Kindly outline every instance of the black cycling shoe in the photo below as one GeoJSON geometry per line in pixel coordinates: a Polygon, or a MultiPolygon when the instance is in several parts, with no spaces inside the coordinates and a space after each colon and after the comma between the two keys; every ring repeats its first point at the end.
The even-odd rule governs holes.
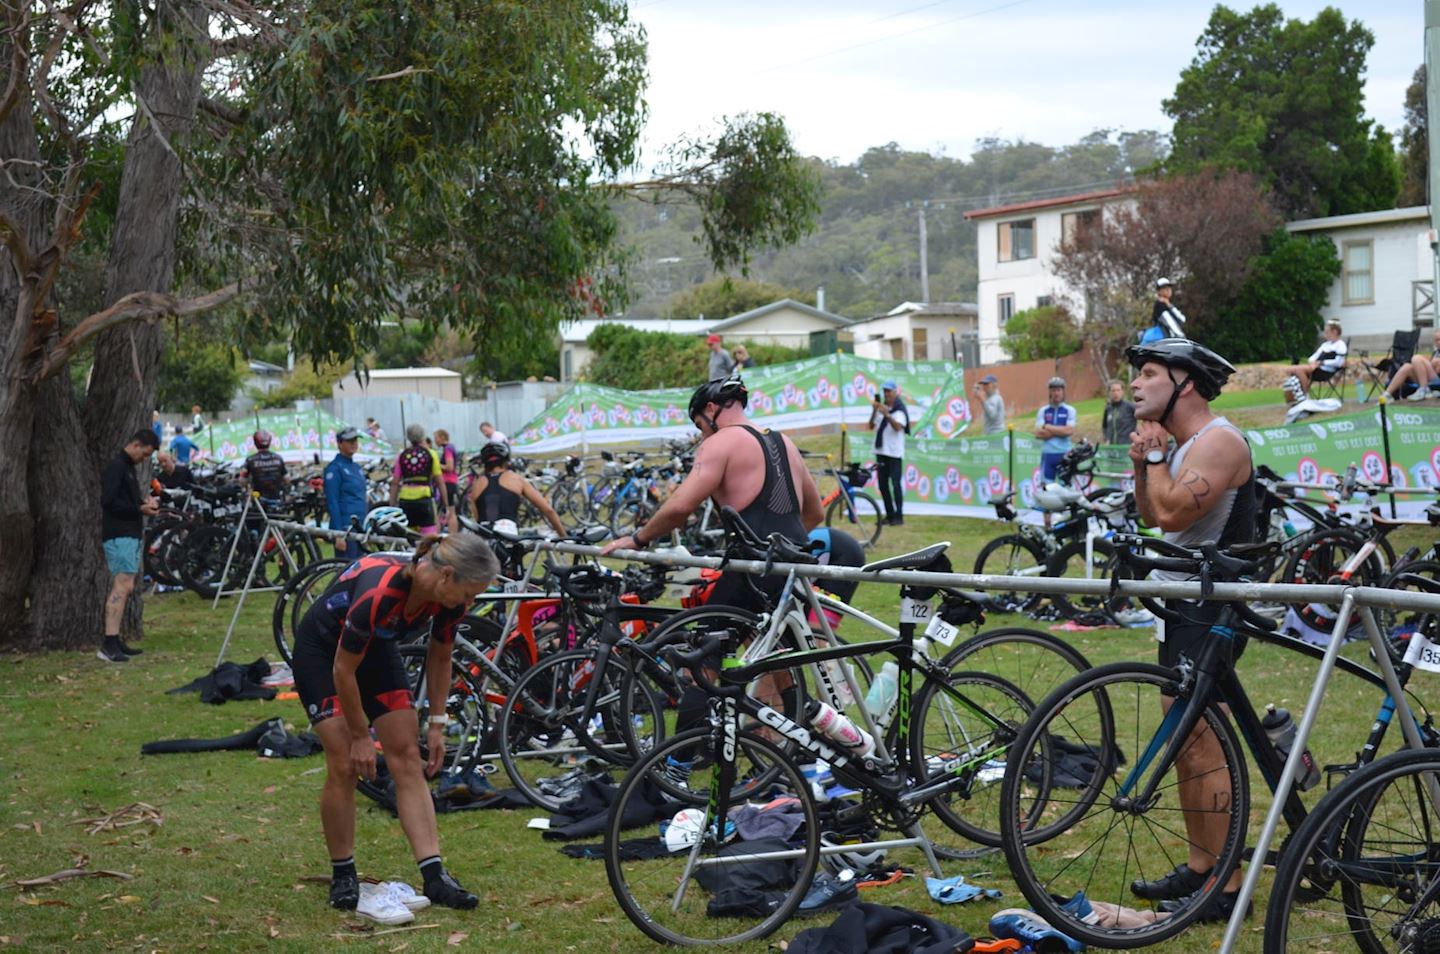
{"type": "MultiPolygon", "coordinates": [[[[1217,892],[1210,897],[1194,923],[1224,922],[1229,920],[1234,912],[1239,892],[1217,892]]],[[[1157,906],[1161,912],[1174,914],[1194,904],[1194,894],[1182,898],[1163,901],[1157,906]]],[[[1247,906],[1245,915],[1248,919],[1253,912],[1253,904],[1247,906]]]]}
{"type": "Polygon", "coordinates": [[[140,648],[131,646],[122,639],[118,641],[119,647],[124,654],[131,657],[142,655],[144,651],[140,648]]]}
{"type": "Polygon", "coordinates": [[[359,902],[360,888],[357,875],[346,875],[332,878],[329,901],[330,905],[338,909],[351,911],[355,910],[359,902]]]}
{"type": "Polygon", "coordinates": [[[434,904],[451,908],[466,910],[475,908],[478,904],[478,897],[462,888],[449,872],[442,872],[440,876],[424,884],[423,893],[434,904]]]}
{"type": "Polygon", "coordinates": [[[1185,864],[1181,864],[1171,872],[1158,879],[1150,881],[1136,880],[1131,883],[1131,891],[1137,897],[1148,900],[1162,901],[1182,899],[1200,889],[1210,872],[1196,873],[1185,864]]]}

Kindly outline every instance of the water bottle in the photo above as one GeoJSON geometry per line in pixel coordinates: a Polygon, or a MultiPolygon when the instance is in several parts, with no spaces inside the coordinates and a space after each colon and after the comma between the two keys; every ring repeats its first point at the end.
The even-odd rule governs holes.
{"type": "MultiPolygon", "coordinates": [[[[1267,704],[1265,715],[1262,720],[1262,726],[1270,740],[1282,758],[1288,759],[1297,733],[1297,727],[1288,711],[1282,708],[1278,709],[1272,704],[1267,704]]],[[[1299,790],[1304,791],[1314,787],[1322,778],[1311,752],[1307,749],[1303,752],[1301,770],[1295,782],[1299,790]]]]}
{"type": "Polygon", "coordinates": [[[861,757],[867,756],[874,750],[874,739],[869,733],[857,727],[845,716],[827,704],[812,699],[806,703],[806,717],[811,726],[850,754],[861,757]]]}
{"type": "Polygon", "coordinates": [[[1289,519],[1285,519],[1282,524],[1282,528],[1287,539],[1298,535],[1298,530],[1295,526],[1289,519]]]}
{"type": "Polygon", "coordinates": [[[898,665],[894,660],[885,662],[869,688],[864,701],[867,710],[878,724],[883,720],[888,723],[888,716],[898,696],[898,665]]]}

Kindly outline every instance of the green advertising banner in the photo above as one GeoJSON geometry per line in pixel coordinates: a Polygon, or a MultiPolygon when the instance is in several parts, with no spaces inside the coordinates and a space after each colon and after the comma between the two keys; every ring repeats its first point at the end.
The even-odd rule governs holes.
{"type": "MultiPolygon", "coordinates": [[[[328,462],[336,452],[335,435],[346,423],[318,408],[304,411],[265,412],[258,415],[258,428],[269,431],[273,437],[271,449],[290,462],[313,461],[318,453],[321,462],[328,462]]],[[[197,435],[188,435],[198,446],[191,462],[214,463],[238,463],[254,452],[253,435],[257,428],[257,418],[253,415],[235,421],[213,424],[197,435]]],[[[372,439],[362,431],[357,459],[363,461],[392,456],[396,451],[388,443],[372,439]]],[[[168,439],[163,445],[168,449],[168,439]]]]}
{"type": "MultiPolygon", "coordinates": [[[[1018,506],[1033,507],[1035,489],[1039,484],[1040,443],[1019,430],[1004,435],[943,441],[912,439],[907,442],[903,480],[906,512],[979,516],[994,515],[989,501],[1016,484],[1018,506]],[[1012,459],[1009,441],[1013,438],[1014,452],[1012,459]]],[[[1266,465],[1286,479],[1306,483],[1335,483],[1353,462],[1369,480],[1384,481],[1386,469],[1379,407],[1347,415],[1279,427],[1246,430],[1256,465],[1266,465]]],[[[1390,479],[1397,488],[1436,487],[1440,480],[1440,409],[1387,408],[1390,479]]],[[[1095,458],[1095,482],[1101,485],[1127,485],[1131,467],[1126,444],[1100,447],[1095,458]]],[[[853,434],[848,449],[852,460],[873,460],[873,444],[869,434],[853,434]]],[[[1422,497],[1408,502],[1400,499],[1400,512],[1418,512],[1430,501],[1422,497]]]]}
{"type": "MultiPolygon", "coordinates": [[[[961,368],[945,362],[904,362],[863,359],[846,354],[837,354],[746,370],[743,376],[749,392],[748,416],[759,426],[788,429],[840,424],[865,425],[871,417],[871,398],[886,381],[896,381],[911,412],[913,434],[946,438],[957,437],[969,423],[970,411],[964,396],[964,374],[961,368]]],[[[515,450],[532,454],[564,451],[593,444],[629,443],[694,435],[695,429],[685,414],[693,388],[629,391],[581,382],[564,393],[556,402],[512,436],[515,450]]]]}

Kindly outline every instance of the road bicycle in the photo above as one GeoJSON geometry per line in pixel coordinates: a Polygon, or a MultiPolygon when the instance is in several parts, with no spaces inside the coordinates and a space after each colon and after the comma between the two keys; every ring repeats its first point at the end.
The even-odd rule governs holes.
{"type": "Polygon", "coordinates": [[[823,474],[835,478],[837,487],[820,499],[825,512],[825,525],[845,530],[857,539],[866,550],[878,543],[884,524],[884,511],[873,495],[863,489],[872,479],[877,465],[873,462],[867,465],[853,464],[843,469],[826,467],[823,474]]]}
{"type": "MultiPolygon", "coordinates": [[[[1249,749],[1266,784],[1275,789],[1285,758],[1271,741],[1235,670],[1233,658],[1248,637],[1319,659],[1320,649],[1274,633],[1276,623],[1239,602],[1221,603],[1206,640],[1176,668],[1132,662],[1101,666],[1068,682],[1038,704],[1013,746],[1001,792],[1001,844],[1018,886],[1035,911],[1061,931],[1090,945],[1128,948],[1156,943],[1178,934],[1207,913],[1242,858],[1251,794],[1241,742],[1249,749]],[[1058,736],[1087,752],[1099,765],[1088,783],[1051,788],[1044,811],[1059,811],[1076,820],[1068,826],[1028,827],[1031,784],[1025,771],[1058,736]],[[1133,895],[1130,882],[1154,880],[1200,853],[1213,877],[1167,912],[1133,895]],[[1085,923],[1061,905],[1082,890],[1090,901],[1129,907],[1139,913],[1125,928],[1085,923]],[[1210,845],[1191,843],[1185,822],[1187,809],[1210,827],[1210,845]],[[1183,809],[1181,791],[1192,793],[1183,809]]],[[[1116,535],[1117,552],[1126,571],[1138,577],[1156,570],[1177,572],[1212,583],[1249,580],[1276,543],[1232,547],[1228,556],[1209,543],[1196,550],[1139,535],[1116,535]]],[[[1425,709],[1411,694],[1397,700],[1385,689],[1391,674],[1389,657],[1379,660],[1381,675],[1342,657],[1336,664],[1384,693],[1369,735],[1354,764],[1326,767],[1341,776],[1374,758],[1397,711],[1404,720],[1425,709]]],[[[1143,604],[1164,621],[1177,624],[1201,611],[1197,607],[1180,611],[1145,597],[1143,604]]],[[[1293,830],[1307,817],[1298,793],[1292,790],[1284,803],[1284,818],[1293,830]]],[[[1428,712],[1420,731],[1434,741],[1428,712]]],[[[1403,668],[1394,685],[1402,686],[1408,673],[1403,668]]]]}

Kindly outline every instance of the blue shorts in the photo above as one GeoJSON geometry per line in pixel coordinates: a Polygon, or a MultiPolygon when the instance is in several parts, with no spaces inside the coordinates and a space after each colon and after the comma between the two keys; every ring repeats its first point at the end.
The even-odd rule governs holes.
{"type": "Polygon", "coordinates": [[[119,537],[104,540],[103,545],[108,569],[111,574],[137,574],[140,568],[141,538],[119,537]]]}
{"type": "Polygon", "coordinates": [[[1055,479],[1059,464],[1067,452],[1041,452],[1041,475],[1043,480],[1047,482],[1055,479]]]}

